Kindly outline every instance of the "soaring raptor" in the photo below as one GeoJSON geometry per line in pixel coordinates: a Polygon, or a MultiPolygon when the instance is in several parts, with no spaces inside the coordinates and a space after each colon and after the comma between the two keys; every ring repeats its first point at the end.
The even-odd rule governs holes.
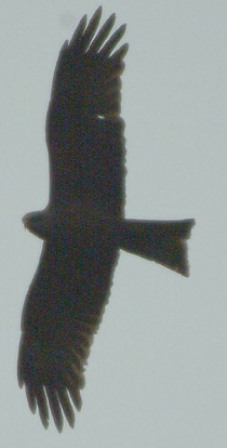
{"type": "Polygon", "coordinates": [[[114,14],[98,29],[102,11],[99,7],[87,25],[86,15],[81,20],[71,40],[65,42],[60,52],[55,71],[46,124],[46,135],[50,164],[50,192],[49,203],[44,210],[27,214],[23,219],[25,226],[44,241],[38,268],[27,294],[22,315],[22,331],[18,361],[18,378],[20,386],[25,385],[28,402],[33,413],[37,407],[44,427],[48,426],[50,410],[58,431],[63,429],[64,415],[73,428],[74,422],[74,405],[79,411],[81,407],[80,389],[84,387],[84,369],[93,339],[103,315],[110,291],[114,269],[121,249],[157,262],[183,275],[188,276],[186,249],[186,240],[189,236],[194,220],[172,221],[145,221],[124,219],[125,193],[125,165],[124,122],[120,116],[121,88],[120,77],[124,68],[123,60],[128,48],[127,43],[115,49],[125,31],[125,24],[111,34],[115,19],[114,14]]]}

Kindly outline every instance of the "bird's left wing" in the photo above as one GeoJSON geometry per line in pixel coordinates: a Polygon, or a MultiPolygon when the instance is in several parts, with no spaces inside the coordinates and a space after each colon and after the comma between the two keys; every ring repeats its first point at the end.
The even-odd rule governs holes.
{"type": "Polygon", "coordinates": [[[71,40],[65,42],[60,52],[56,66],[46,124],[46,137],[48,146],[50,162],[50,200],[53,207],[66,206],[74,202],[79,198],[84,201],[95,202],[108,212],[117,213],[122,209],[124,198],[125,155],[123,134],[124,124],[120,117],[121,99],[121,82],[120,77],[124,67],[123,59],[129,46],[124,43],[118,50],[116,47],[125,32],[125,24],[111,34],[115,19],[115,13],[98,29],[102,11],[99,7],[87,25],[85,15],[81,20],[71,40]]]}
{"type": "Polygon", "coordinates": [[[63,426],[64,414],[71,426],[74,426],[74,412],[72,402],[79,411],[81,404],[80,390],[84,385],[84,369],[94,335],[100,322],[109,293],[113,272],[118,256],[114,243],[112,247],[108,246],[106,242],[100,238],[95,245],[88,245],[81,250],[72,247],[71,243],[44,243],[42,254],[37,272],[29,289],[25,302],[22,321],[22,332],[18,362],[18,378],[20,386],[25,385],[28,402],[31,410],[35,412],[37,406],[44,426],[48,427],[50,409],[57,427],[60,432],[63,426]]]}

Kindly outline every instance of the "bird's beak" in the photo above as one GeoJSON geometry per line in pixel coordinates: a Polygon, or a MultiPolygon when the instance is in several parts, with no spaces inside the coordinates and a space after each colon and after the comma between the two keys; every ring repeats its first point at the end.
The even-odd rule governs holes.
{"type": "Polygon", "coordinates": [[[24,225],[25,228],[27,228],[28,221],[26,215],[22,218],[22,221],[24,225]]]}

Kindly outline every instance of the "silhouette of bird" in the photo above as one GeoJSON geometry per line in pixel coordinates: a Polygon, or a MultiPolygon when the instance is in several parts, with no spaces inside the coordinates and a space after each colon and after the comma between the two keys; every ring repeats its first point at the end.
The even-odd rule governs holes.
{"type": "Polygon", "coordinates": [[[22,331],[18,361],[18,379],[20,386],[25,385],[28,403],[33,413],[38,408],[43,427],[48,427],[50,410],[58,431],[62,430],[65,416],[70,426],[74,426],[74,406],[80,411],[81,405],[80,389],[84,387],[84,370],[92,342],[101,320],[109,297],[113,274],[121,249],[157,262],[187,277],[186,241],[194,221],[188,220],[168,222],[131,220],[124,218],[125,192],[125,156],[124,123],[120,116],[121,94],[121,84],[120,77],[124,68],[123,60],[128,49],[127,43],[115,49],[125,31],[125,24],[111,34],[115,19],[114,14],[98,29],[102,11],[100,6],[88,23],[86,16],[82,18],[71,40],[65,42],[60,52],[55,71],[46,124],[46,139],[49,153],[50,169],[50,192],[49,203],[44,210],[27,214],[23,219],[25,226],[44,241],[38,268],[27,294],[22,315],[22,331]]]}

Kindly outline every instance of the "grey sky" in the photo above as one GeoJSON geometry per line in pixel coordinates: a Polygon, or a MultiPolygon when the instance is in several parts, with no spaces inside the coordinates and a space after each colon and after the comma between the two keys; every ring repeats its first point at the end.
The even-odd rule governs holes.
{"type": "Polygon", "coordinates": [[[17,388],[16,367],[22,305],[27,289],[37,266],[41,245],[40,241],[23,229],[20,217],[27,212],[44,207],[48,199],[48,162],[44,134],[45,118],[56,59],[62,43],[70,37],[82,15],[87,12],[90,17],[99,2],[63,0],[48,1],[8,0],[0,5],[1,101],[0,105],[1,147],[0,181],[1,215],[1,280],[0,284],[1,316],[0,334],[1,370],[0,430],[2,447],[57,447],[103,448],[151,446],[157,448],[225,448],[227,444],[226,416],[227,412],[227,360],[226,356],[227,336],[226,314],[227,310],[227,80],[227,2],[219,0],[141,0],[137,2],[115,1],[112,7],[107,0],[103,0],[103,20],[114,11],[117,15],[117,25],[127,22],[126,40],[130,44],[123,81],[122,115],[126,122],[127,156],[127,216],[158,219],[195,218],[197,223],[189,244],[190,278],[186,279],[153,263],[122,253],[115,275],[110,301],[92,349],[86,375],[86,386],[82,394],[83,406],[73,431],[66,426],[60,437],[51,421],[48,432],[43,429],[38,417],[31,414],[28,408],[24,391],[17,388]]]}

